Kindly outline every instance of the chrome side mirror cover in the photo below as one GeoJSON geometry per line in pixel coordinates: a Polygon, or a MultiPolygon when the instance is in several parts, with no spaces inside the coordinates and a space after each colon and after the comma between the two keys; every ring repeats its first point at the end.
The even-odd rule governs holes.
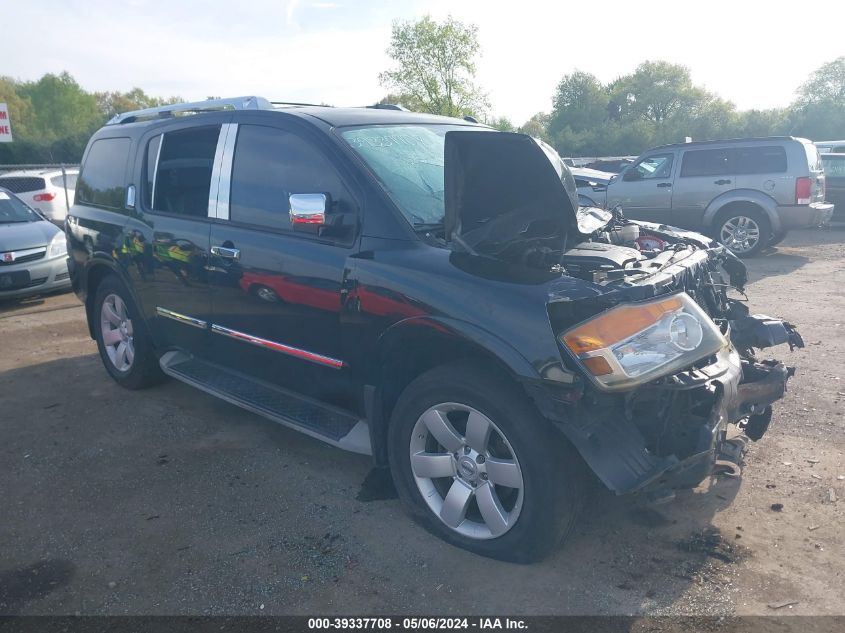
{"type": "Polygon", "coordinates": [[[291,226],[295,229],[318,228],[326,224],[326,213],[330,203],[328,195],[323,193],[300,193],[289,195],[289,214],[291,226]]]}

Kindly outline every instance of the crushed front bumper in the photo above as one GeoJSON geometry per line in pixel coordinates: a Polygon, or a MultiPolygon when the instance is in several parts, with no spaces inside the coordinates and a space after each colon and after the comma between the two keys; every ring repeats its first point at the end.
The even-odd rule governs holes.
{"type": "Polygon", "coordinates": [[[679,373],[625,395],[585,399],[570,410],[568,416],[551,416],[605,485],[618,494],[667,488],[691,488],[697,485],[712,473],[721,453],[731,448],[727,443],[727,428],[732,423],[756,441],[767,430],[771,415],[771,404],[785,395],[787,380],[795,371],[779,362],[745,359],[731,346],[722,349],[709,365],[679,373]]]}

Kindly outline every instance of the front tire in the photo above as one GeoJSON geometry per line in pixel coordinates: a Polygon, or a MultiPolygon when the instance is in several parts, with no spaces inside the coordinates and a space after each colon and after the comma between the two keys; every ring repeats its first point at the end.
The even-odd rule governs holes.
{"type": "Polygon", "coordinates": [[[582,501],[586,467],[577,453],[539,413],[518,386],[471,363],[461,363],[431,370],[414,380],[401,395],[391,417],[388,441],[390,465],[398,493],[410,514],[430,532],[453,544],[483,556],[520,563],[538,561],[559,545],[571,530],[582,501]]]}
{"type": "Polygon", "coordinates": [[[141,389],[160,383],[165,379],[144,324],[130,294],[122,282],[116,276],[112,275],[102,280],[97,289],[92,312],[92,316],[96,340],[101,359],[107,371],[118,384],[129,389],[141,389]]]}

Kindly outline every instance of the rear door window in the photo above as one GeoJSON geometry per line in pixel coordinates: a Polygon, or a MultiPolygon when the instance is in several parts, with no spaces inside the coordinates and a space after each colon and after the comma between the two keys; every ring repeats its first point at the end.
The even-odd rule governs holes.
{"type": "MultiPolygon", "coordinates": [[[[65,180],[62,175],[58,175],[51,178],[51,184],[56,187],[63,188],[65,187],[65,180]]],[[[66,177],[67,189],[73,189],[76,187],[77,175],[75,174],[67,174],[66,177]]]]}
{"type": "Polygon", "coordinates": [[[146,173],[144,181],[144,201],[154,211],[197,218],[207,218],[211,180],[216,149],[221,125],[188,128],[165,133],[155,137],[148,142],[146,150],[146,173]]]}
{"type": "Polygon", "coordinates": [[[733,172],[738,175],[781,173],[787,172],[787,159],[785,149],[781,146],[751,146],[734,148],[731,150],[733,166],[733,172]]]}
{"type": "Polygon", "coordinates": [[[46,187],[45,178],[35,177],[13,177],[0,177],[0,187],[3,187],[16,194],[42,190],[46,187]]]}
{"type": "Polygon", "coordinates": [[[95,141],[90,148],[77,183],[76,200],[83,203],[112,208],[122,208],[125,200],[126,174],[126,169],[131,142],[129,138],[121,137],[117,138],[106,138],[95,141]]]}
{"type": "Polygon", "coordinates": [[[724,148],[703,150],[686,151],[683,156],[680,175],[682,177],[709,176],[717,176],[730,174],[729,158],[728,150],[724,148]]]}

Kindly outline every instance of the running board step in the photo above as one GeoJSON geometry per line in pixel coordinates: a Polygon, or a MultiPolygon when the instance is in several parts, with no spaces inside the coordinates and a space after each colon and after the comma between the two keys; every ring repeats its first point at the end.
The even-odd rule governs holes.
{"type": "Polygon", "coordinates": [[[370,455],[372,451],[367,422],[349,413],[266,383],[255,380],[213,364],[196,359],[182,352],[174,351],[165,354],[160,360],[161,369],[170,376],[229,402],[235,405],[349,451],[370,455]]]}

